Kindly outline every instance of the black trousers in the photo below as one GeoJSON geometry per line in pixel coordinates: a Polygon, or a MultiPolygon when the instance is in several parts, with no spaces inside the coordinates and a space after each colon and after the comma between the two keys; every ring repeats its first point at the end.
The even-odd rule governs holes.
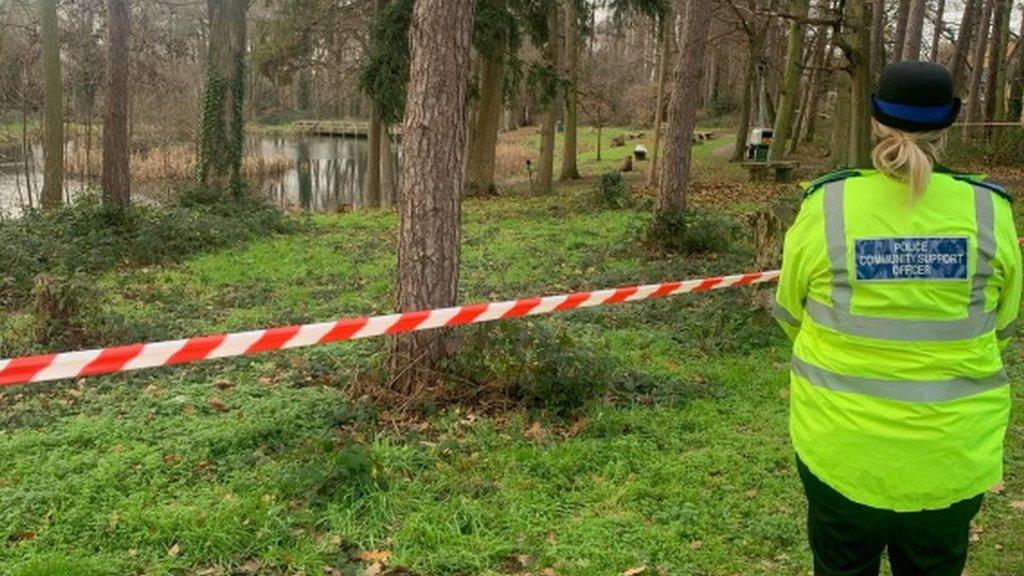
{"type": "Polygon", "coordinates": [[[851,501],[813,475],[797,457],[797,466],[808,501],[808,534],[813,555],[815,576],[875,576],[879,574],[883,551],[887,548],[893,576],[960,576],[967,559],[970,522],[980,509],[983,495],[959,502],[946,509],[905,513],[873,508],[851,501]]]}

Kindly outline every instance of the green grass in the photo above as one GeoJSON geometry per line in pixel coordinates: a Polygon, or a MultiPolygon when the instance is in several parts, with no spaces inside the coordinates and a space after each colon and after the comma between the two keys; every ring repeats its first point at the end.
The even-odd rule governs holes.
{"type": "MultiPolygon", "coordinates": [[[[351,382],[376,373],[386,353],[386,341],[370,340],[139,373],[10,389],[0,396],[0,573],[13,575],[232,574],[259,567],[262,574],[356,574],[355,551],[388,549],[392,562],[425,575],[539,573],[550,566],[559,575],[613,575],[643,564],[651,574],[809,574],[809,557],[803,530],[803,503],[787,437],[787,341],[764,314],[750,309],[752,291],[743,289],[575,312],[534,321],[562,329],[603,353],[626,379],[565,422],[528,409],[489,414],[451,408],[434,414],[422,425],[395,423],[352,395],[351,382]]],[[[98,278],[99,307],[143,340],[392,311],[396,216],[383,211],[316,217],[298,232],[194,257],[172,266],[114,271],[98,278]]],[[[468,302],[733,272],[750,268],[751,248],[740,241],[730,252],[702,257],[661,256],[638,247],[637,238],[648,216],[642,209],[606,210],[596,207],[592,190],[603,166],[583,161],[588,178],[541,197],[512,196],[466,203],[461,298],[468,302]]],[[[976,575],[1024,574],[1024,512],[1012,510],[1009,502],[1024,499],[1024,421],[1017,410],[1008,436],[1006,488],[985,501],[969,570],[976,575]]],[[[712,157],[697,162],[698,178],[712,180],[712,157]]],[[[1009,352],[1014,380],[1022,377],[1019,346],[1009,352]]],[[[0,338],[17,338],[23,324],[10,320],[0,338]]],[[[757,193],[765,202],[789,189],[768,187],[757,193]]]]}

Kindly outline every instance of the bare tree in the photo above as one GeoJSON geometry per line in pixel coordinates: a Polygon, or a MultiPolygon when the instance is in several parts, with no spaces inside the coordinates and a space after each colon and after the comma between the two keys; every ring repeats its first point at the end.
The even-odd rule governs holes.
{"type": "Polygon", "coordinates": [[[951,61],[949,65],[956,89],[956,93],[962,95],[967,84],[967,78],[966,74],[970,57],[973,37],[977,27],[977,21],[983,0],[967,0],[963,13],[951,61]]]}
{"type": "MultiPolygon", "coordinates": [[[[686,212],[686,192],[690,182],[692,140],[700,98],[700,94],[712,6],[711,0],[689,0],[685,13],[685,33],[673,72],[672,93],[669,106],[665,153],[662,164],[656,203],[656,217],[672,221],[686,212]]],[[[676,7],[680,9],[681,0],[677,0],[676,7]]]]}
{"type": "Polygon", "coordinates": [[[565,93],[564,130],[563,150],[560,180],[569,180],[581,178],[577,165],[577,119],[579,74],[578,70],[579,56],[579,27],[578,23],[579,15],[575,6],[575,0],[566,0],[564,7],[565,16],[564,39],[564,63],[566,79],[565,93]]]}
{"type": "Polygon", "coordinates": [[[559,47],[559,10],[555,7],[550,7],[548,14],[548,37],[544,49],[544,57],[548,76],[545,83],[545,92],[546,107],[541,120],[541,142],[538,172],[537,192],[542,193],[550,192],[552,188],[554,167],[555,132],[559,112],[560,56],[561,51],[559,47]]]}
{"type": "Polygon", "coordinates": [[[937,0],[934,24],[932,42],[930,53],[930,61],[936,64],[939,60],[939,55],[940,43],[944,28],[944,21],[946,0],[937,0]]]}
{"type": "Polygon", "coordinates": [[[104,203],[112,206],[125,207],[130,204],[131,195],[130,154],[128,132],[128,114],[130,93],[129,80],[129,63],[130,9],[128,0],[107,0],[107,76],[103,133],[103,156],[102,187],[104,203]]]}
{"type": "MultiPolygon", "coordinates": [[[[463,190],[463,171],[466,137],[466,107],[474,7],[474,0],[418,0],[415,4],[409,33],[411,62],[402,142],[404,154],[402,193],[399,203],[398,264],[397,294],[399,310],[409,311],[453,305],[457,302],[460,254],[460,201],[463,190]]],[[[393,343],[391,360],[393,391],[407,396],[416,394],[427,386],[436,362],[451,352],[449,337],[444,331],[397,336],[393,343]]]]}
{"type": "Polygon", "coordinates": [[[899,54],[899,60],[918,60],[920,57],[926,5],[926,0],[910,0],[910,3],[905,30],[905,38],[902,46],[902,50],[899,54]]]}
{"type": "Polygon", "coordinates": [[[647,185],[653,187],[657,185],[659,152],[664,114],[666,96],[666,88],[675,49],[675,13],[670,11],[660,18],[660,41],[656,104],[653,141],[647,185]]]}
{"type": "Polygon", "coordinates": [[[778,160],[784,155],[787,149],[793,124],[793,115],[798,98],[804,49],[805,21],[810,5],[809,0],[791,0],[790,7],[791,20],[789,26],[784,78],[778,104],[772,142],[769,149],[769,160],[778,160]]]}
{"type": "Polygon", "coordinates": [[[42,74],[44,86],[44,179],[42,195],[42,206],[46,211],[58,208],[62,204],[64,131],[63,124],[63,90],[61,80],[60,49],[56,4],[56,0],[39,0],[39,8],[42,42],[42,74]]]}

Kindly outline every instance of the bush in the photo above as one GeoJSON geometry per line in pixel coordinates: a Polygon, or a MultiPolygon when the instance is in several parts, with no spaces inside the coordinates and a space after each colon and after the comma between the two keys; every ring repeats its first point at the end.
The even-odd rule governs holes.
{"type": "Polygon", "coordinates": [[[729,250],[739,232],[740,226],[732,219],[719,215],[700,212],[689,211],[680,216],[656,216],[647,227],[645,241],[649,245],[670,251],[687,254],[716,253],[725,252],[729,250]]]}
{"type": "Polygon", "coordinates": [[[600,397],[615,380],[615,370],[606,353],[572,336],[563,328],[554,327],[548,322],[526,320],[482,326],[467,330],[464,348],[444,368],[455,386],[465,388],[467,382],[474,383],[476,390],[500,390],[503,395],[527,407],[542,409],[559,416],[566,415],[583,407],[588,401],[600,397]]]}
{"type": "Polygon", "coordinates": [[[234,201],[197,189],[184,191],[178,203],[162,206],[136,205],[124,210],[104,207],[95,196],[85,196],[53,212],[28,211],[18,220],[0,221],[0,309],[10,309],[28,301],[37,275],[44,272],[59,277],[81,274],[94,275],[108,269],[123,266],[144,266],[178,260],[198,252],[222,248],[268,234],[289,232],[295,228],[295,223],[268,204],[249,199],[234,201]]]}
{"type": "Polygon", "coordinates": [[[606,208],[620,209],[629,206],[630,202],[629,189],[625,182],[621,173],[617,171],[610,171],[603,174],[600,181],[598,189],[599,203],[606,208]]]}
{"type": "Polygon", "coordinates": [[[713,118],[717,118],[739,111],[739,103],[734,94],[730,91],[726,91],[719,94],[710,102],[709,109],[709,116],[713,118]]]}
{"type": "Polygon", "coordinates": [[[984,138],[983,129],[979,129],[979,134],[975,137],[968,137],[961,129],[955,129],[950,132],[944,155],[946,162],[951,166],[959,168],[968,168],[981,162],[988,165],[1024,166],[1024,130],[1016,128],[1005,128],[995,132],[992,138],[984,138]]]}

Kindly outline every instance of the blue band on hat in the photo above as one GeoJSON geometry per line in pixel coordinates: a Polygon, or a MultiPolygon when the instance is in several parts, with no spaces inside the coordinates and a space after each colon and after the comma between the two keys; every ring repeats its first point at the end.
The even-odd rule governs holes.
{"type": "Polygon", "coordinates": [[[923,107],[890,103],[874,98],[874,106],[881,112],[892,117],[907,121],[934,124],[940,124],[948,121],[955,108],[955,103],[948,105],[928,107],[923,107]]]}

